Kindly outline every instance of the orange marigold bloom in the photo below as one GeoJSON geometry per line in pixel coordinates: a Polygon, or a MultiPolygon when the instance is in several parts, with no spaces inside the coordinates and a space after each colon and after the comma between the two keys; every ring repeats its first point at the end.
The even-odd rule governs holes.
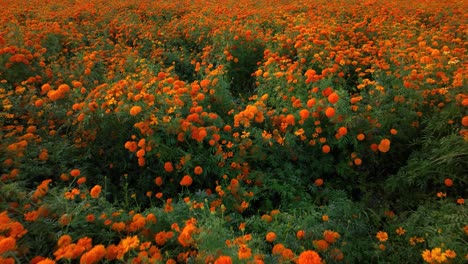
{"type": "Polygon", "coordinates": [[[155,179],[154,181],[157,186],[162,186],[163,182],[162,176],[161,178],[160,176],[156,178],[155,179]]]}
{"type": "Polygon", "coordinates": [[[329,230],[325,230],[323,234],[324,239],[329,243],[331,244],[335,242],[339,237],[340,239],[340,234],[336,232],[329,230]]]}
{"type": "Polygon", "coordinates": [[[297,263],[300,264],[320,264],[322,263],[322,259],[321,258],[317,252],[311,250],[307,250],[307,251],[302,252],[299,256],[297,263]]]}
{"type": "Polygon", "coordinates": [[[457,202],[457,204],[461,205],[465,204],[465,202],[464,198],[458,198],[456,202],[457,202]]]}
{"type": "MultiPolygon", "coordinates": [[[[39,262],[34,262],[34,263],[38,264],[53,264],[57,263],[53,260],[49,258],[44,258],[38,261],[39,262]]],[[[31,260],[31,263],[33,263],[33,262],[31,260]]],[[[6,261],[5,264],[7,264],[6,261]]],[[[3,263],[5,262],[0,262],[3,263]]],[[[14,263],[13,261],[12,263],[14,263]]]]}
{"type": "Polygon", "coordinates": [[[301,240],[305,238],[305,232],[304,230],[300,230],[298,231],[297,231],[296,235],[297,239],[300,239],[301,240]]]}
{"type": "Polygon", "coordinates": [[[341,250],[337,248],[333,248],[330,252],[330,254],[331,258],[335,260],[340,261],[344,259],[344,256],[341,250]]]}
{"type": "Polygon", "coordinates": [[[444,180],[444,184],[448,187],[451,187],[453,184],[453,180],[449,178],[447,178],[444,180]]]}
{"type": "Polygon", "coordinates": [[[332,104],[336,104],[338,102],[339,98],[339,96],[334,92],[329,95],[328,96],[328,101],[332,104]]]}
{"type": "Polygon", "coordinates": [[[240,246],[239,244],[238,257],[240,259],[246,259],[251,258],[252,254],[251,249],[245,244],[241,244],[240,246]]]}
{"type": "Polygon", "coordinates": [[[124,231],[126,227],[125,223],[121,222],[116,222],[111,225],[111,229],[115,231],[120,232],[124,231]]]}
{"type": "Polygon", "coordinates": [[[11,251],[15,249],[16,247],[16,239],[10,236],[2,239],[1,237],[0,240],[0,254],[2,254],[8,251],[11,251]]]}
{"type": "Polygon", "coordinates": [[[101,192],[102,188],[100,185],[95,185],[90,191],[90,196],[95,199],[97,199],[99,196],[101,192]]]}
{"type": "Polygon", "coordinates": [[[201,175],[203,172],[203,170],[201,166],[196,166],[194,169],[194,173],[197,175],[201,175]]]}
{"type": "Polygon", "coordinates": [[[102,259],[103,259],[106,254],[106,250],[104,246],[102,245],[96,245],[90,250],[82,255],[80,259],[80,264],[93,264],[98,262],[102,259]]]}
{"type": "Polygon", "coordinates": [[[113,244],[109,245],[108,245],[106,249],[106,256],[105,256],[107,260],[112,260],[116,259],[119,250],[117,246],[113,244]]]}
{"type": "Polygon", "coordinates": [[[272,249],[272,254],[275,255],[281,255],[284,250],[286,249],[284,245],[280,243],[276,244],[275,244],[272,249]]]}
{"type": "Polygon", "coordinates": [[[66,225],[70,224],[70,223],[72,219],[71,215],[65,214],[64,214],[59,218],[58,222],[63,226],[67,226],[66,225]]]}
{"type": "Polygon", "coordinates": [[[232,264],[232,260],[230,256],[222,256],[218,257],[215,261],[214,264],[232,264]]]}
{"type": "Polygon", "coordinates": [[[290,249],[287,248],[282,251],[281,255],[284,261],[285,260],[292,260],[295,256],[294,252],[290,249]]]}
{"type": "Polygon", "coordinates": [[[40,159],[38,160],[44,161],[48,160],[49,157],[47,149],[43,149],[40,153],[38,157],[40,159]]]}
{"type": "Polygon", "coordinates": [[[464,127],[468,127],[468,116],[464,116],[461,121],[461,123],[464,127]]]}
{"type": "Polygon", "coordinates": [[[139,106],[133,106],[132,108],[131,106],[130,113],[133,117],[134,116],[138,115],[142,110],[143,109],[139,106]]]}
{"type": "Polygon", "coordinates": [[[330,107],[329,107],[325,110],[325,114],[328,118],[332,118],[335,114],[336,113],[334,108],[330,107]]]}
{"type": "Polygon", "coordinates": [[[322,152],[326,154],[330,152],[331,149],[329,145],[323,145],[322,148],[322,152]]]}
{"type": "Polygon", "coordinates": [[[171,172],[175,169],[174,168],[172,164],[172,162],[168,162],[170,161],[166,162],[165,161],[164,167],[165,171],[170,173],[171,172]]]}
{"type": "Polygon", "coordinates": [[[307,109],[303,109],[299,111],[299,114],[302,120],[304,120],[308,118],[310,114],[310,113],[307,109]]]}
{"type": "Polygon", "coordinates": [[[360,141],[364,140],[365,139],[365,135],[361,133],[357,135],[356,138],[360,141]]]}
{"type": "Polygon", "coordinates": [[[390,145],[391,141],[388,139],[382,139],[379,144],[378,146],[378,150],[381,152],[385,153],[389,151],[390,147],[390,145]]]}
{"type": "Polygon", "coordinates": [[[276,240],[276,234],[273,232],[268,232],[266,235],[266,241],[270,242],[271,243],[276,240]]]}
{"type": "Polygon", "coordinates": [[[62,235],[57,242],[57,245],[59,248],[64,247],[68,245],[72,242],[72,239],[70,235],[62,235]]]}
{"type": "Polygon", "coordinates": [[[138,238],[138,236],[134,236],[130,237],[127,237],[121,240],[118,246],[117,247],[117,259],[122,259],[125,254],[131,249],[137,248],[139,246],[140,242],[138,238]]]}
{"type": "Polygon", "coordinates": [[[77,184],[80,185],[85,183],[87,179],[85,178],[87,177],[81,177],[77,180],[77,184]]]}
{"type": "Polygon", "coordinates": [[[74,177],[78,177],[80,174],[81,173],[79,169],[74,169],[70,171],[70,175],[74,177]]]}
{"type": "Polygon", "coordinates": [[[89,222],[94,222],[95,221],[95,217],[94,214],[88,214],[86,217],[86,221],[89,222]]]}
{"type": "Polygon", "coordinates": [[[376,235],[376,237],[379,241],[384,242],[388,240],[388,234],[386,232],[382,231],[378,231],[376,235]]]}
{"type": "Polygon", "coordinates": [[[162,246],[166,243],[168,239],[172,238],[174,234],[173,232],[167,232],[163,231],[161,232],[160,232],[155,235],[155,239],[156,243],[160,246],[162,246]]]}
{"type": "Polygon", "coordinates": [[[338,130],[338,134],[341,136],[345,136],[348,132],[347,128],[345,127],[340,127],[338,130]]]}
{"type": "Polygon", "coordinates": [[[269,215],[267,214],[265,214],[261,216],[261,219],[266,222],[270,222],[272,221],[272,217],[269,215]]]}
{"type": "Polygon", "coordinates": [[[319,178],[320,179],[316,179],[314,182],[314,186],[315,185],[318,187],[322,186],[324,182],[323,179],[319,178]]]}
{"type": "Polygon", "coordinates": [[[130,151],[131,152],[136,152],[137,148],[137,143],[134,141],[127,141],[124,146],[125,148],[126,149],[130,151]]]}
{"type": "Polygon", "coordinates": [[[322,240],[315,240],[313,241],[313,245],[320,251],[326,251],[328,249],[329,245],[329,244],[326,240],[320,239],[322,240]]]}
{"type": "Polygon", "coordinates": [[[40,99],[37,99],[34,104],[36,107],[42,107],[44,104],[44,100],[40,99]]]}
{"type": "Polygon", "coordinates": [[[182,186],[186,186],[186,187],[190,186],[193,182],[193,180],[191,176],[187,175],[185,175],[180,182],[181,187],[182,186]]]}

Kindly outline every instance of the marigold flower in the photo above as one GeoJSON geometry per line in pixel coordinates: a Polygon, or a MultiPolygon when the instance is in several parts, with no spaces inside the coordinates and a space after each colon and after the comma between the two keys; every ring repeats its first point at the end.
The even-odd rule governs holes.
{"type": "Polygon", "coordinates": [[[447,178],[444,180],[444,184],[448,187],[451,187],[453,184],[453,180],[449,178],[447,178]]]}
{"type": "Polygon", "coordinates": [[[66,234],[67,235],[63,235],[58,239],[57,244],[57,245],[59,248],[64,247],[68,245],[72,242],[72,240],[71,236],[66,234]]]}
{"type": "Polygon", "coordinates": [[[329,243],[331,244],[335,242],[339,237],[340,239],[340,234],[337,232],[336,232],[329,230],[325,230],[323,234],[324,239],[329,243]]]}
{"type": "Polygon", "coordinates": [[[201,166],[196,166],[194,169],[194,173],[197,175],[201,175],[203,172],[203,170],[201,166]]]}
{"type": "Polygon", "coordinates": [[[310,114],[310,113],[307,109],[303,109],[299,111],[299,114],[302,120],[304,120],[308,118],[310,114]]]}
{"type": "Polygon", "coordinates": [[[285,250],[285,246],[283,244],[279,243],[277,244],[275,244],[272,249],[272,254],[275,255],[281,255],[284,250],[285,250]]]}
{"type": "Polygon", "coordinates": [[[406,232],[406,230],[402,227],[400,227],[396,229],[396,233],[400,236],[404,235],[406,232]]]}
{"type": "Polygon", "coordinates": [[[267,222],[267,223],[272,221],[272,217],[270,215],[266,214],[265,214],[261,216],[261,219],[266,222],[267,222]]]}
{"type": "Polygon", "coordinates": [[[104,246],[102,245],[96,245],[90,250],[86,252],[81,256],[80,260],[80,264],[92,264],[97,263],[102,259],[103,259],[106,254],[106,250],[104,246]]]}
{"type": "Polygon", "coordinates": [[[163,181],[162,177],[158,176],[160,177],[156,177],[154,181],[157,186],[162,186],[163,182],[163,181]]]}
{"type": "Polygon", "coordinates": [[[464,127],[468,127],[468,116],[464,116],[461,121],[461,123],[464,127]]]}
{"type": "Polygon", "coordinates": [[[292,260],[295,256],[294,252],[291,249],[287,248],[288,249],[284,249],[281,254],[283,260],[292,260]]]}
{"type": "Polygon", "coordinates": [[[341,127],[339,128],[337,133],[341,136],[345,136],[348,132],[347,128],[345,127],[341,127]]]}
{"type": "Polygon", "coordinates": [[[307,251],[302,252],[299,256],[297,263],[300,264],[322,264],[322,260],[318,253],[316,252],[311,250],[307,250],[307,251]]]}
{"type": "Polygon", "coordinates": [[[81,177],[77,180],[77,184],[79,185],[83,184],[87,181],[86,177],[81,177]]]}
{"type": "Polygon", "coordinates": [[[362,134],[359,134],[356,136],[357,140],[362,141],[366,138],[366,135],[365,135],[361,133],[362,134]]]}
{"type": "Polygon", "coordinates": [[[180,182],[181,187],[182,186],[186,186],[186,187],[190,186],[193,182],[192,177],[188,175],[185,175],[180,182]]]}
{"type": "Polygon", "coordinates": [[[275,240],[276,240],[276,234],[273,232],[268,232],[266,235],[265,239],[267,239],[265,240],[271,243],[275,240]]]}
{"type": "Polygon", "coordinates": [[[376,235],[376,237],[379,241],[384,242],[388,240],[388,234],[386,232],[382,231],[378,231],[376,235]]]}
{"type": "MultiPolygon", "coordinates": [[[[37,264],[54,264],[57,262],[49,258],[45,258],[36,263],[37,264]]],[[[12,263],[14,263],[13,261],[12,263]]],[[[7,264],[6,262],[5,264],[7,264]]]]}
{"type": "Polygon", "coordinates": [[[10,236],[11,237],[1,238],[0,239],[0,254],[2,254],[8,251],[11,251],[15,249],[16,247],[16,239],[10,236]]]}
{"type": "Polygon", "coordinates": [[[322,186],[324,182],[323,179],[319,178],[320,179],[317,179],[314,181],[314,185],[318,187],[322,186]]]}
{"type": "Polygon", "coordinates": [[[155,235],[155,241],[157,245],[162,246],[166,243],[168,239],[172,238],[173,234],[174,234],[173,232],[169,232],[161,231],[155,235]]]}
{"type": "Polygon", "coordinates": [[[339,249],[338,248],[334,248],[330,251],[330,255],[332,259],[339,261],[343,260],[344,258],[343,252],[339,249]]]}
{"type": "Polygon", "coordinates": [[[38,108],[43,106],[44,104],[44,100],[40,99],[37,99],[34,104],[37,108],[38,106],[38,108]]]}
{"type": "Polygon", "coordinates": [[[169,162],[165,162],[164,167],[165,171],[169,173],[173,171],[174,169],[174,168],[171,162],[167,161],[169,162]]]}
{"type": "Polygon", "coordinates": [[[140,242],[138,238],[138,236],[134,236],[130,237],[127,237],[121,240],[118,246],[117,247],[117,259],[122,259],[125,254],[131,249],[137,248],[139,246],[140,242]]]}
{"type": "Polygon", "coordinates": [[[458,198],[456,202],[458,203],[456,204],[463,205],[465,202],[464,198],[458,198]]]}
{"type": "Polygon", "coordinates": [[[79,169],[74,169],[70,171],[70,175],[73,177],[78,177],[80,174],[81,173],[79,169]]]}
{"type": "Polygon", "coordinates": [[[329,245],[329,244],[326,240],[320,239],[322,240],[315,240],[314,239],[313,244],[317,249],[317,250],[322,251],[326,251],[328,249],[329,245]]]}
{"type": "Polygon", "coordinates": [[[322,152],[326,154],[330,152],[331,149],[329,145],[323,145],[322,148],[322,152]]]}
{"type": "Polygon", "coordinates": [[[305,231],[303,230],[298,230],[296,234],[297,239],[301,240],[305,238],[305,231]]]}
{"type": "Polygon", "coordinates": [[[329,96],[328,94],[328,98],[327,98],[330,103],[332,104],[336,104],[338,102],[339,98],[338,94],[337,94],[335,92],[331,93],[329,96]]]}
{"type": "Polygon", "coordinates": [[[142,110],[143,109],[139,106],[134,106],[132,107],[131,107],[130,111],[130,115],[135,116],[139,114],[142,110]]]}
{"type": "Polygon", "coordinates": [[[94,214],[88,214],[86,217],[86,221],[89,222],[94,222],[95,221],[95,217],[94,214]]]}
{"type": "Polygon", "coordinates": [[[214,264],[232,264],[232,260],[231,257],[227,256],[222,256],[218,257],[215,261],[214,264]]]}
{"type": "Polygon", "coordinates": [[[101,192],[102,188],[100,185],[95,185],[90,191],[90,196],[95,199],[97,199],[99,196],[101,192]]]}
{"type": "Polygon", "coordinates": [[[251,258],[252,254],[251,249],[245,244],[241,244],[240,246],[239,244],[238,257],[238,258],[242,260],[242,259],[246,259],[251,258]]]}
{"type": "Polygon", "coordinates": [[[445,249],[445,254],[447,258],[455,258],[457,255],[455,251],[448,249],[446,251],[445,249]]]}
{"type": "Polygon", "coordinates": [[[385,153],[389,151],[390,147],[390,143],[391,143],[389,139],[382,139],[379,144],[378,146],[378,150],[383,153],[385,153]]]}
{"type": "Polygon", "coordinates": [[[332,118],[335,114],[335,109],[331,107],[329,107],[325,110],[325,114],[328,118],[332,118]]]}

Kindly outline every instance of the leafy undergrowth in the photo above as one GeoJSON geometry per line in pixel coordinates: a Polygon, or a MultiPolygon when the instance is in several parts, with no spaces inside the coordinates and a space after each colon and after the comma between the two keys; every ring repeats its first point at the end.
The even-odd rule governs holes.
{"type": "Polygon", "coordinates": [[[399,263],[463,263],[468,260],[468,214],[466,206],[468,171],[467,14],[468,5],[462,1],[439,2],[420,0],[411,5],[402,1],[307,0],[303,1],[142,1],[63,1],[59,3],[36,1],[4,1],[0,27],[0,122],[0,263],[399,263]]]}

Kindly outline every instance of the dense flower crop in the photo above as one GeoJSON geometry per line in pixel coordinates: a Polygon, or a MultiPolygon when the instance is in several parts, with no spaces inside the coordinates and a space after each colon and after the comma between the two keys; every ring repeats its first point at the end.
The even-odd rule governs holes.
{"type": "Polygon", "coordinates": [[[442,2],[423,0],[414,2],[373,0],[237,1],[152,1],[148,0],[24,1],[4,0],[0,28],[0,263],[106,263],[115,261],[137,263],[403,263],[461,263],[468,259],[467,234],[468,117],[467,4],[463,1],[442,2]]]}

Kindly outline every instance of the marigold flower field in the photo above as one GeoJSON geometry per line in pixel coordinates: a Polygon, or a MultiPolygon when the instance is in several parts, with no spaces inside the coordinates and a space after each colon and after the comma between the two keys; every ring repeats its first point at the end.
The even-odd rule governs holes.
{"type": "Polygon", "coordinates": [[[468,174],[468,5],[466,1],[393,0],[214,1],[200,0],[155,1],[146,0],[24,1],[2,0],[0,31],[0,263],[225,263],[466,263],[468,259],[468,211],[466,206],[468,174]]]}

